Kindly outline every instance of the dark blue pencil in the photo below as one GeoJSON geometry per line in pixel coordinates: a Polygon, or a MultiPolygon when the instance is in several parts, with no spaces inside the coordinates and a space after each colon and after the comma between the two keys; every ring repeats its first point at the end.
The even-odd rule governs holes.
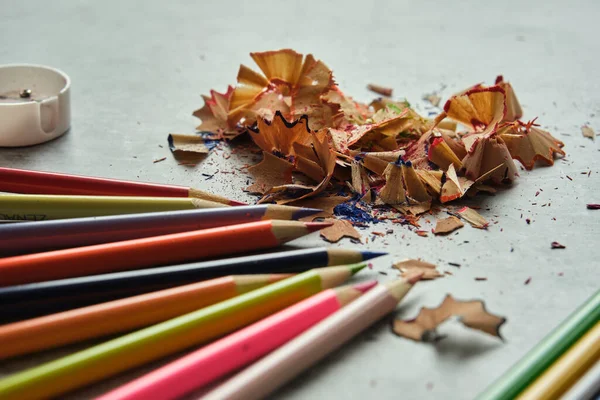
{"type": "Polygon", "coordinates": [[[387,254],[383,252],[360,251],[332,248],[311,248],[297,250],[247,256],[156,268],[144,269],[50,281],[4,287],[0,287],[0,321],[5,322],[28,318],[144,293],[222,276],[259,273],[279,273],[302,272],[313,268],[357,263],[387,254]]]}
{"type": "Polygon", "coordinates": [[[200,209],[95,217],[43,221],[32,223],[4,224],[0,225],[0,255],[5,256],[47,251],[141,238],[161,235],[251,222],[267,219],[290,220],[297,219],[315,214],[322,210],[276,205],[254,205],[222,208],[200,209]]]}

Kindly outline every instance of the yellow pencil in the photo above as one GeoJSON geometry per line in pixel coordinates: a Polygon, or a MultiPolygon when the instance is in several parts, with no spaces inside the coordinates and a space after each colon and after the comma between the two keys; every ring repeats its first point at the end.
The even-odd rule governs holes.
{"type": "Polygon", "coordinates": [[[230,207],[224,204],[195,198],[141,197],[111,196],[50,195],[24,195],[17,194],[0,196],[0,219],[7,220],[29,220],[33,221],[100,216],[128,214],[207,208],[230,207]]]}
{"type": "Polygon", "coordinates": [[[600,322],[597,322],[595,326],[591,329],[583,336],[520,395],[518,400],[548,400],[557,399],[573,385],[600,357],[600,322]]]}

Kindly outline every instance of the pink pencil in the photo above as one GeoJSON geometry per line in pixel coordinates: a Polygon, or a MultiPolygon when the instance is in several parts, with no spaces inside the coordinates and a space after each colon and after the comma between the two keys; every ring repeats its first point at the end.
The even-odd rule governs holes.
{"type": "Polygon", "coordinates": [[[376,280],[336,289],[326,290],[200,349],[114,390],[98,398],[97,400],[139,400],[152,398],[173,399],[200,388],[254,361],[287,342],[351,302],[376,285],[376,280]]]}

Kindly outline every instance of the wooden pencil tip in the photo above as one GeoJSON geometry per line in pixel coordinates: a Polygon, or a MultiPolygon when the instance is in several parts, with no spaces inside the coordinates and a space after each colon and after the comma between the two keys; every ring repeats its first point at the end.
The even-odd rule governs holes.
{"type": "Polygon", "coordinates": [[[350,268],[352,275],[356,274],[357,273],[363,269],[368,266],[370,266],[370,264],[362,262],[363,263],[358,263],[347,266],[350,268]]]}
{"type": "Polygon", "coordinates": [[[405,279],[408,283],[412,285],[421,280],[424,274],[423,272],[416,272],[413,274],[407,275],[405,279]]]}
{"type": "Polygon", "coordinates": [[[365,293],[379,283],[375,280],[369,280],[371,281],[367,281],[356,284],[352,286],[354,290],[355,289],[361,292],[361,293],[365,293]]]}
{"type": "Polygon", "coordinates": [[[314,232],[333,225],[333,223],[329,222],[306,222],[304,223],[309,232],[314,232]]]}

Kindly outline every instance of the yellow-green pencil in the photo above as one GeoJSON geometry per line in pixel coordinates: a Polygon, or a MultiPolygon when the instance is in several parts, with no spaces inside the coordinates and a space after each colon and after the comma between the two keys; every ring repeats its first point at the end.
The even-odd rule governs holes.
{"type": "Polygon", "coordinates": [[[337,286],[365,267],[365,263],[346,266],[314,269],[264,287],[155,325],[134,332],[70,355],[21,372],[0,380],[0,398],[4,400],[9,399],[36,399],[53,397],[90,383],[196,345],[204,343],[256,321],[323,290],[337,286]]]}
{"type": "Polygon", "coordinates": [[[17,194],[0,196],[0,220],[25,220],[34,221],[114,215],[144,213],[164,211],[184,210],[206,208],[230,207],[224,204],[196,198],[142,197],[110,196],[51,195],[26,195],[17,194]]]}

